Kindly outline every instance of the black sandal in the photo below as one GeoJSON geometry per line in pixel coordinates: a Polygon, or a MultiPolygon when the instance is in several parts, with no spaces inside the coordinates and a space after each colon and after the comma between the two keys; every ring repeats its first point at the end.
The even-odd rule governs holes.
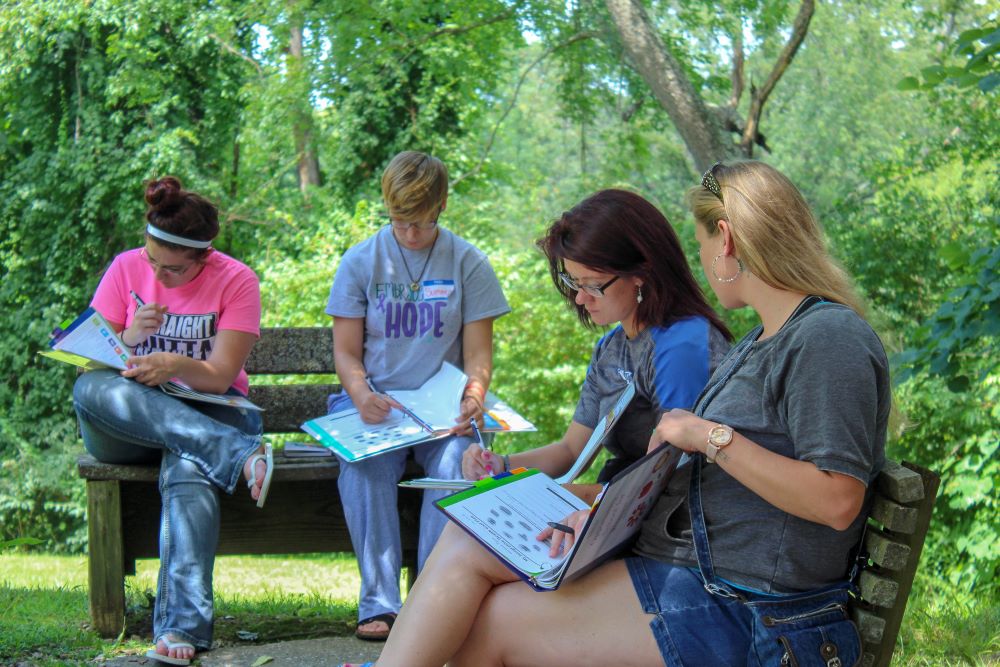
{"type": "Polygon", "coordinates": [[[397,613],[388,612],[372,616],[361,620],[357,623],[355,635],[358,639],[369,641],[385,641],[388,637],[390,633],[397,616],[397,613]],[[385,631],[370,632],[362,631],[360,627],[370,623],[379,621],[384,622],[388,627],[385,631]]]}

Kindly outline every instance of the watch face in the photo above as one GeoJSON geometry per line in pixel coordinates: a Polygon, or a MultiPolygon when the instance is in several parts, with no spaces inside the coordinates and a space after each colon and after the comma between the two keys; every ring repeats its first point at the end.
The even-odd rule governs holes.
{"type": "Polygon", "coordinates": [[[719,425],[712,428],[709,433],[709,442],[712,444],[720,447],[729,444],[732,438],[732,430],[725,426],[719,425]]]}

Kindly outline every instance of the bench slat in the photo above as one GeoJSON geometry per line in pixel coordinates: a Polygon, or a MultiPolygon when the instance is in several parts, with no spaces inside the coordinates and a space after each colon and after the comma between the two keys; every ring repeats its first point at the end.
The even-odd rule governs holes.
{"type": "Polygon", "coordinates": [[[880,492],[893,501],[904,504],[913,503],[923,499],[925,494],[923,481],[918,473],[903,466],[899,463],[888,458],[877,480],[877,487],[880,492]]]}
{"type": "MultiPolygon", "coordinates": [[[[79,456],[77,460],[79,476],[85,479],[96,481],[103,480],[152,483],[157,494],[155,486],[159,476],[159,464],[138,465],[134,464],[122,465],[101,463],[88,454],[79,456]]],[[[285,457],[279,451],[275,456],[275,471],[273,475],[274,482],[284,482],[326,480],[333,482],[338,478],[339,470],[337,459],[333,457],[321,460],[285,457]]],[[[411,473],[418,469],[414,465],[413,470],[407,470],[411,473]]]]}
{"type": "Polygon", "coordinates": [[[333,355],[332,328],[312,327],[304,328],[262,328],[261,337],[254,346],[245,366],[247,374],[335,374],[333,355]]]}
{"type": "MultiPolygon", "coordinates": [[[[252,501],[245,487],[240,485],[233,495],[219,494],[221,517],[217,554],[281,554],[353,551],[335,479],[283,480],[278,477],[278,468],[265,507],[259,510],[252,501]]],[[[160,496],[155,484],[124,481],[121,485],[122,501],[121,532],[126,535],[124,557],[125,563],[130,569],[136,558],[156,558],[158,554],[158,535],[160,511],[160,496]]],[[[419,492],[401,488],[399,496],[402,541],[406,564],[414,563],[418,538],[418,523],[414,512],[419,510],[420,500],[419,492]]]]}
{"type": "Polygon", "coordinates": [[[341,390],[339,384],[285,385],[260,385],[250,384],[249,399],[266,410],[262,413],[265,433],[301,433],[300,426],[303,422],[326,414],[326,404],[328,395],[341,390]]]}
{"type": "MultiPolygon", "coordinates": [[[[874,667],[889,667],[898,634],[929,525],[940,481],[939,474],[904,460],[901,467],[909,472],[900,472],[894,463],[886,466],[897,481],[882,484],[880,480],[876,482],[877,491],[870,518],[883,524],[887,532],[880,532],[870,526],[869,533],[877,533],[896,543],[892,550],[902,545],[910,551],[899,571],[865,569],[861,572],[858,583],[863,599],[852,603],[852,616],[856,619],[863,617],[870,624],[878,623],[874,619],[885,619],[881,642],[865,641],[862,664],[874,667]],[[886,493],[902,498],[918,497],[908,508],[886,498],[886,493]],[[919,494],[905,488],[912,484],[913,475],[918,476],[922,488],[919,494]]],[[[890,549],[886,546],[886,559],[890,549]]]]}
{"type": "Polygon", "coordinates": [[[879,644],[882,640],[884,635],[885,625],[885,620],[876,614],[868,610],[859,607],[854,609],[852,614],[853,618],[858,627],[861,638],[864,643],[879,644]]]}
{"type": "Polygon", "coordinates": [[[891,607],[895,604],[899,590],[899,583],[890,578],[866,569],[861,572],[858,585],[862,598],[870,604],[880,607],[891,607]]]}
{"type": "Polygon", "coordinates": [[[870,516],[881,524],[888,530],[898,533],[913,534],[917,525],[917,509],[900,505],[880,494],[876,494],[872,506],[870,516]]]}
{"type": "Polygon", "coordinates": [[[865,538],[865,547],[871,560],[882,569],[897,571],[902,569],[907,563],[912,549],[907,545],[892,539],[888,535],[870,525],[865,538]]]}

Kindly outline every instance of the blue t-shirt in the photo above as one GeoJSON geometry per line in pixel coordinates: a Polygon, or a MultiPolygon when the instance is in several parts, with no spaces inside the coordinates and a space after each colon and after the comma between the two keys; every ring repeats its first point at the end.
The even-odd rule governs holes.
{"type": "Polygon", "coordinates": [[[439,370],[443,361],[463,368],[462,333],[465,324],[506,314],[510,309],[494,272],[485,254],[448,230],[439,227],[437,240],[433,247],[415,251],[399,246],[392,235],[391,226],[386,225],[372,236],[350,248],[343,256],[332,285],[326,311],[331,316],[365,319],[363,364],[378,390],[416,389],[439,370]],[[419,287],[414,291],[410,285],[415,279],[419,287]]]}
{"type": "Polygon", "coordinates": [[[646,453],[651,433],[663,411],[674,408],[690,409],[710,376],[729,348],[726,338],[703,316],[691,316],[664,326],[646,327],[630,340],[620,325],[601,338],[595,346],[574,416],[573,421],[592,429],[611,409],[629,380],[635,380],[636,394],[603,444],[612,456],[597,478],[603,483],[646,453]]]}

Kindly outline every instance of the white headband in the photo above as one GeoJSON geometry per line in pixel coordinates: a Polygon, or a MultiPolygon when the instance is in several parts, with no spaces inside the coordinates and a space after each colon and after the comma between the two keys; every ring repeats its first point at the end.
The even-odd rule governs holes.
{"type": "Polygon", "coordinates": [[[211,240],[207,241],[195,240],[171,234],[160,229],[148,223],[145,231],[150,235],[161,240],[171,243],[183,246],[200,249],[207,248],[211,245],[211,240]]]}

